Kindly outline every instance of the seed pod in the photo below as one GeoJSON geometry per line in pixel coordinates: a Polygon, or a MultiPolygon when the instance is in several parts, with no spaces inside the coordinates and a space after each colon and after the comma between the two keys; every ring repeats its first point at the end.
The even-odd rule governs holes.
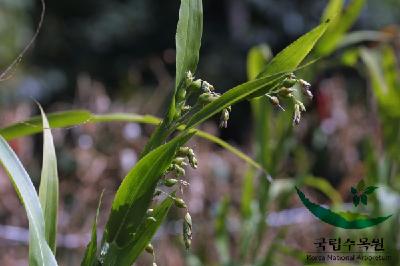
{"type": "Polygon", "coordinates": [[[189,164],[190,164],[192,168],[196,169],[198,165],[197,159],[193,156],[189,156],[189,164]]]}
{"type": "Polygon", "coordinates": [[[177,179],[167,179],[164,181],[164,185],[168,187],[171,187],[175,185],[178,181],[177,179]]]}
{"type": "Polygon", "coordinates": [[[229,119],[229,111],[227,109],[223,109],[221,114],[220,121],[220,126],[221,128],[225,128],[227,127],[227,123],[229,119]]]}
{"type": "Polygon", "coordinates": [[[191,245],[192,235],[192,220],[190,214],[187,212],[184,219],[183,224],[183,238],[186,249],[189,249],[191,245]]]}
{"type": "Polygon", "coordinates": [[[302,79],[299,79],[299,82],[302,87],[308,90],[311,86],[311,84],[306,81],[302,79]]]}
{"type": "Polygon", "coordinates": [[[271,103],[275,106],[279,108],[283,111],[285,111],[285,110],[280,104],[278,97],[274,96],[266,95],[266,96],[271,103]]]}
{"type": "Polygon", "coordinates": [[[279,90],[278,91],[278,95],[282,97],[293,97],[291,96],[292,92],[296,91],[292,88],[288,88],[284,87],[279,90]]]}
{"type": "Polygon", "coordinates": [[[177,165],[175,165],[175,169],[177,176],[183,176],[185,175],[185,171],[181,166],[177,165]]]}
{"type": "Polygon", "coordinates": [[[294,125],[298,125],[300,123],[301,115],[300,109],[300,105],[296,103],[294,107],[293,123],[294,125]]]}
{"type": "Polygon", "coordinates": [[[172,163],[175,164],[180,165],[184,162],[185,158],[183,157],[175,157],[177,158],[173,159],[172,163]]]}
{"type": "Polygon", "coordinates": [[[188,147],[180,147],[178,153],[179,155],[183,156],[187,156],[189,154],[190,150],[190,148],[188,147]]]}
{"type": "Polygon", "coordinates": [[[183,199],[179,198],[174,198],[174,202],[177,207],[182,208],[187,208],[187,206],[183,199]]]}
{"type": "Polygon", "coordinates": [[[188,91],[197,92],[199,92],[201,90],[202,86],[202,80],[200,79],[198,79],[194,81],[188,86],[188,91]]]}
{"type": "Polygon", "coordinates": [[[150,216],[153,214],[154,210],[150,208],[146,211],[146,213],[149,217],[150,216]]]}
{"type": "Polygon", "coordinates": [[[287,77],[289,78],[284,79],[282,83],[282,86],[288,88],[292,87],[296,84],[297,80],[291,77],[287,77]]]}
{"type": "Polygon", "coordinates": [[[145,251],[151,254],[154,254],[154,249],[151,243],[150,243],[145,247],[145,251]]]}

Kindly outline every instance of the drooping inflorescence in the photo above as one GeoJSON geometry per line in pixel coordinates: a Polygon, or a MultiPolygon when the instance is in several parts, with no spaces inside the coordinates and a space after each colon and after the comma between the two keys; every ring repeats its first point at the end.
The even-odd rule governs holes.
{"type": "Polygon", "coordinates": [[[293,117],[293,125],[299,125],[301,118],[301,113],[307,111],[302,101],[298,99],[295,93],[299,86],[300,88],[300,92],[308,98],[311,99],[314,97],[310,89],[311,85],[306,81],[302,79],[299,79],[292,73],[285,78],[277,89],[269,92],[265,95],[272,104],[277,107],[283,111],[286,110],[280,105],[280,100],[286,99],[290,100],[293,105],[294,110],[293,117]]]}

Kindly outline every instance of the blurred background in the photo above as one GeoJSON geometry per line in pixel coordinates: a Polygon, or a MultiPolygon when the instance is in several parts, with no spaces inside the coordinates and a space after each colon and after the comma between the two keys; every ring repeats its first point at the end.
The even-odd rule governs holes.
{"type": "MultiPolygon", "coordinates": [[[[323,237],[384,237],[385,248],[394,258],[385,265],[399,265],[399,254],[400,154],[400,89],[399,72],[400,40],[400,2],[396,0],[367,0],[351,31],[369,33],[376,37],[351,43],[327,54],[315,64],[296,74],[312,83],[314,99],[309,102],[299,127],[292,128],[290,109],[283,113],[260,101],[235,105],[227,129],[218,129],[218,119],[203,124],[202,129],[222,138],[257,160],[268,169],[276,181],[271,185],[234,155],[210,142],[195,138],[190,144],[199,159],[199,169],[188,171],[189,186],[184,194],[195,225],[192,252],[184,251],[180,234],[182,213],[174,209],[153,242],[159,265],[303,265],[306,251],[315,251],[315,239],[323,237]],[[315,219],[303,208],[294,192],[293,184],[301,185],[313,201],[326,204],[352,203],[349,189],[361,180],[380,187],[367,210],[373,214],[394,213],[393,219],[374,229],[358,232],[338,230],[315,219]]],[[[9,79],[0,83],[0,127],[26,119],[39,113],[32,98],[40,102],[47,113],[72,109],[87,109],[94,113],[127,112],[163,116],[174,82],[175,60],[174,39],[180,1],[130,0],[47,1],[45,19],[38,38],[9,79]]],[[[114,194],[123,177],[133,165],[154,127],[146,125],[119,123],[90,124],[53,131],[58,157],[60,181],[59,247],[56,255],[61,265],[79,265],[88,238],[100,192],[105,189],[99,228],[104,226],[114,194]]],[[[204,32],[197,76],[213,84],[217,91],[222,92],[248,80],[247,57],[251,48],[260,47],[266,60],[319,23],[322,13],[328,2],[323,0],[244,0],[214,1],[204,0],[204,32]]],[[[26,265],[28,232],[26,215],[5,173],[0,171],[0,265],[26,265]]],[[[41,13],[40,1],[29,0],[0,0],[0,67],[3,71],[27,44],[34,33],[41,13]]],[[[20,157],[37,186],[40,177],[42,140],[41,134],[14,140],[10,143],[20,157]]],[[[143,254],[136,265],[151,265],[151,255],[143,254]]]]}

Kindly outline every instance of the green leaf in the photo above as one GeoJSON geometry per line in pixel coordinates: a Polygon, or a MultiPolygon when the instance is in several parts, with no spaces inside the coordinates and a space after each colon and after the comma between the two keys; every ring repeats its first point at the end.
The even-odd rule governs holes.
{"type": "Polygon", "coordinates": [[[368,195],[373,193],[378,187],[374,186],[370,186],[366,188],[366,189],[362,192],[368,195]]]}
{"type": "Polygon", "coordinates": [[[398,118],[400,115],[399,100],[400,102],[400,93],[397,89],[400,84],[397,74],[396,57],[392,48],[388,46],[385,46],[380,49],[370,49],[364,48],[360,49],[360,55],[367,68],[369,76],[371,80],[373,91],[377,99],[378,104],[388,116],[398,118]]]}
{"type": "Polygon", "coordinates": [[[353,202],[354,206],[356,206],[357,207],[360,201],[360,197],[359,197],[356,195],[354,195],[353,198],[353,202]]]}
{"type": "MultiPolygon", "coordinates": [[[[332,23],[324,36],[322,37],[315,50],[318,56],[324,56],[329,54],[336,49],[339,44],[343,38],[345,34],[351,27],[354,23],[358,17],[366,0],[352,0],[342,14],[338,14],[337,17],[330,17],[333,19],[332,23]]],[[[340,4],[336,3],[337,7],[335,7],[336,11],[340,4]]],[[[329,14],[333,16],[333,13],[329,14]]]]}
{"type": "Polygon", "coordinates": [[[91,239],[86,248],[83,260],[82,261],[81,266],[94,266],[97,260],[96,256],[97,250],[97,226],[99,213],[104,192],[104,190],[103,190],[100,196],[94,222],[92,227],[91,238],[91,239]]]}
{"type": "Polygon", "coordinates": [[[49,266],[57,265],[55,258],[46,240],[45,233],[45,224],[38,196],[29,176],[16,155],[7,143],[4,138],[0,136],[0,162],[8,175],[19,197],[25,208],[28,217],[30,233],[29,254],[29,264],[32,265],[49,266]]]}
{"type": "Polygon", "coordinates": [[[45,235],[48,243],[54,254],[56,253],[57,220],[58,214],[59,192],[59,182],[57,168],[57,161],[53,139],[48,121],[42,108],[39,104],[43,122],[43,158],[41,178],[39,190],[39,197],[44,216],[45,226],[45,235]]]}
{"type": "Polygon", "coordinates": [[[279,84],[283,79],[283,74],[277,75],[264,77],[251,81],[239,85],[223,94],[223,95],[214,101],[208,104],[203,108],[199,111],[193,115],[187,124],[187,128],[192,128],[203,122],[214,115],[222,111],[222,109],[226,108],[246,98],[251,94],[255,93],[260,90],[269,90],[279,85],[279,84]]]}
{"type": "Polygon", "coordinates": [[[351,188],[351,193],[355,195],[358,193],[356,188],[352,187],[351,188]]]}
{"type": "Polygon", "coordinates": [[[133,240],[123,247],[119,246],[114,242],[109,245],[108,251],[105,256],[99,259],[104,262],[104,265],[113,266],[129,266],[134,262],[154,236],[158,229],[164,221],[170,209],[174,202],[173,195],[167,197],[164,201],[155,208],[152,215],[155,219],[155,222],[149,221],[142,223],[137,232],[133,238],[133,240]]]}
{"type": "Polygon", "coordinates": [[[177,109],[181,108],[178,106],[174,106],[177,104],[176,101],[182,90],[185,90],[184,82],[188,71],[194,74],[196,70],[199,59],[199,55],[203,26],[203,13],[202,0],[181,0],[181,3],[179,13],[179,17],[176,34],[176,74],[174,95],[166,119],[167,124],[174,119],[176,115],[180,115],[177,109]]]}
{"type": "MultiPolygon", "coordinates": [[[[48,115],[50,125],[57,125],[57,127],[63,127],[62,122],[64,118],[68,120],[73,120],[77,121],[77,125],[81,124],[82,118],[85,117],[84,123],[125,122],[132,122],[157,125],[161,122],[160,118],[149,115],[141,115],[129,113],[115,113],[95,115],[87,111],[68,111],[48,115]],[[77,117],[75,118],[70,114],[76,113],[77,117]]],[[[223,140],[206,132],[197,129],[193,131],[196,136],[210,141],[226,149],[247,163],[264,172],[266,171],[263,167],[247,155],[223,140]]],[[[37,118],[35,116],[34,118],[18,123],[11,125],[0,130],[0,132],[4,132],[7,136],[9,140],[33,134],[41,131],[42,127],[38,128],[34,127],[34,129],[39,131],[32,131],[32,124],[36,123],[37,118]]],[[[71,126],[76,126],[70,123],[69,123],[64,127],[71,126]]],[[[179,130],[184,130],[184,127],[180,127],[179,130]]]]}
{"type": "Polygon", "coordinates": [[[365,205],[367,205],[367,195],[366,194],[362,194],[361,197],[361,202],[365,205]]]}
{"type": "Polygon", "coordinates": [[[248,80],[252,80],[256,78],[266,64],[272,57],[272,52],[269,46],[265,44],[261,44],[251,48],[247,56],[247,72],[248,80]]]}
{"type": "MultiPolygon", "coordinates": [[[[42,132],[42,116],[35,116],[29,120],[11,125],[11,126],[0,129],[0,134],[7,140],[15,138],[29,135],[37,133],[42,132]]],[[[91,117],[90,112],[86,111],[78,110],[73,111],[69,111],[54,113],[48,115],[48,119],[50,123],[50,127],[53,128],[66,127],[79,125],[88,122],[91,117]]]]}
{"type": "Polygon", "coordinates": [[[364,187],[365,187],[365,183],[364,179],[362,179],[358,182],[357,186],[357,190],[359,191],[363,191],[364,187]]]}
{"type": "Polygon", "coordinates": [[[144,220],[146,216],[146,212],[149,207],[157,183],[172,161],[178,148],[186,142],[193,134],[185,132],[169,142],[152,151],[140,160],[137,163],[127,175],[118,189],[112,205],[112,209],[105,230],[103,238],[103,247],[113,242],[117,245],[122,247],[131,241],[139,226],[144,220]]]}
{"type": "Polygon", "coordinates": [[[316,43],[324,33],[329,25],[329,21],[325,21],[318,26],[313,29],[299,38],[275,56],[265,67],[258,77],[263,77],[279,73],[284,73],[293,72],[299,65],[312,49],[316,43]]]}
{"type": "Polygon", "coordinates": [[[323,14],[321,18],[321,22],[328,20],[326,19],[330,19],[332,20],[332,24],[330,27],[335,24],[336,20],[337,20],[340,18],[340,14],[342,10],[343,6],[343,0],[330,0],[326,8],[325,9],[323,14]]]}
{"type": "Polygon", "coordinates": [[[199,59],[199,52],[201,44],[201,40],[203,27],[203,15],[202,0],[181,0],[181,3],[179,13],[179,20],[177,25],[176,38],[176,89],[178,89],[180,85],[185,79],[187,70],[195,73],[199,59]]]}

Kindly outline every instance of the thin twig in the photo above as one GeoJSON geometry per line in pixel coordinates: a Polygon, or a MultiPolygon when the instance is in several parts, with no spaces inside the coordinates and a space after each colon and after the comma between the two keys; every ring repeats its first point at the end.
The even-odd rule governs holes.
{"type": "Polygon", "coordinates": [[[0,75],[0,82],[3,81],[10,79],[13,75],[13,73],[17,66],[22,60],[22,59],[25,54],[35,41],[42,27],[43,22],[44,20],[45,12],[45,8],[46,8],[44,0],[39,0],[41,1],[42,9],[40,19],[37,26],[36,30],[33,36],[29,42],[25,47],[15,59],[0,75]]]}

